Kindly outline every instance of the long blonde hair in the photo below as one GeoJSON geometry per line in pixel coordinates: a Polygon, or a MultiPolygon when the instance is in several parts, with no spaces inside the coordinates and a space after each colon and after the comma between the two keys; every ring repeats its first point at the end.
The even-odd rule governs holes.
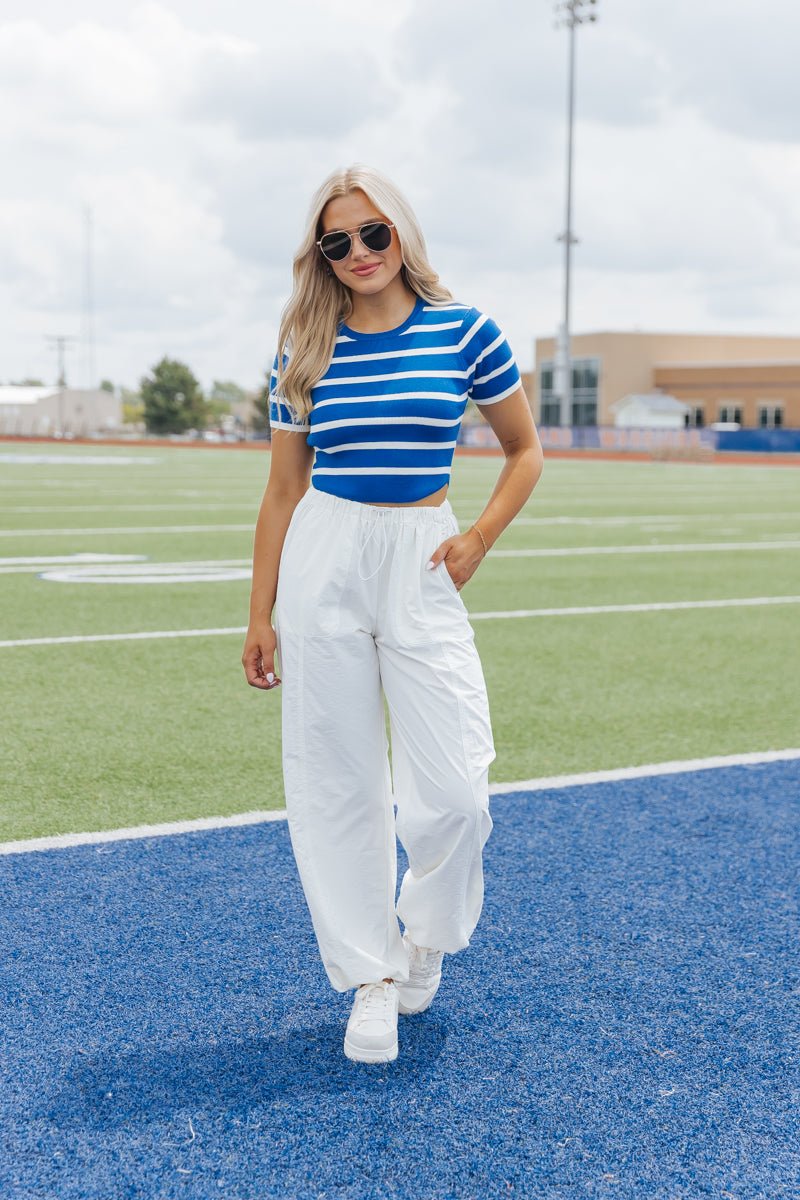
{"type": "Polygon", "coordinates": [[[331,199],[361,190],[389,222],[395,225],[403,260],[401,271],[404,281],[411,290],[430,303],[444,304],[453,300],[451,292],[441,284],[427,257],[427,250],[421,227],[408,201],[391,181],[375,169],[360,163],[345,169],[337,169],[326,178],[312,199],[304,238],[293,260],[293,292],[282,313],[278,341],[278,394],[300,422],[306,418],[312,406],[311,389],[324,374],[331,361],[339,322],[347,320],[353,310],[350,292],[334,274],[326,272],[326,264],[316,243],[321,234],[322,212],[331,199]]]}

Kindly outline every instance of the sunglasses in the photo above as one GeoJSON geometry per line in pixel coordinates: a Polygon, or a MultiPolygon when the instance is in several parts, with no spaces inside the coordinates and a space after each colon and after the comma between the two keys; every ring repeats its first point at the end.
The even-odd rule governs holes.
{"type": "Polygon", "coordinates": [[[374,221],[363,224],[357,231],[331,231],[316,242],[327,261],[338,262],[345,260],[351,252],[353,241],[351,232],[356,233],[366,249],[379,253],[388,250],[391,243],[391,230],[396,226],[382,221],[374,221]]]}

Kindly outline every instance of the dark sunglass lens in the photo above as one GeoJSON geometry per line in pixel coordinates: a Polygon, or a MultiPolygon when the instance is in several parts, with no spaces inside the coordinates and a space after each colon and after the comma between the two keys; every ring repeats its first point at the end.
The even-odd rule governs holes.
{"type": "Polygon", "coordinates": [[[384,222],[375,222],[361,226],[360,237],[365,246],[370,250],[377,252],[385,251],[391,244],[391,228],[384,222]]]}
{"type": "Polygon", "coordinates": [[[325,257],[332,261],[340,261],[346,258],[350,252],[351,246],[351,239],[348,233],[342,232],[336,232],[323,236],[320,242],[320,247],[325,257]]]}

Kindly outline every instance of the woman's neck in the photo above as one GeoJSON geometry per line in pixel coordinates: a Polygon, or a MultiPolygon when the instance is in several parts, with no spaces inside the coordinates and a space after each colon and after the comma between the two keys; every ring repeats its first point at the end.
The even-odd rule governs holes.
{"type": "Polygon", "coordinates": [[[351,292],[352,311],[346,322],[354,331],[364,333],[374,333],[395,328],[403,323],[412,311],[417,299],[417,295],[401,283],[397,288],[388,287],[373,295],[364,295],[351,292]]]}

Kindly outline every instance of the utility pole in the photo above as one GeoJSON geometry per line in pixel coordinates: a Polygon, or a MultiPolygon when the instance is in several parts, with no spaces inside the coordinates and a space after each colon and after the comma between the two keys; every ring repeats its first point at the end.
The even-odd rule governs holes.
{"type": "Polygon", "coordinates": [[[59,433],[64,434],[64,391],[66,387],[65,362],[65,351],[67,343],[74,342],[79,339],[69,335],[47,335],[46,340],[56,345],[58,353],[59,372],[58,379],[59,393],[58,400],[59,422],[59,433]]]}
{"type": "Polygon", "coordinates": [[[94,286],[93,275],[93,216],[91,207],[87,205],[85,209],[85,264],[84,307],[85,373],[85,386],[90,390],[97,386],[95,356],[94,286]]]}
{"type": "Polygon", "coordinates": [[[573,234],[572,219],[573,136],[575,85],[575,31],[578,25],[597,21],[596,6],[598,0],[557,0],[555,8],[557,28],[566,26],[569,32],[567,154],[566,220],[564,232],[555,239],[564,243],[564,264],[565,272],[563,321],[556,340],[554,390],[560,399],[560,426],[572,426],[572,364],[570,338],[571,266],[571,248],[579,239],[573,234]]]}

